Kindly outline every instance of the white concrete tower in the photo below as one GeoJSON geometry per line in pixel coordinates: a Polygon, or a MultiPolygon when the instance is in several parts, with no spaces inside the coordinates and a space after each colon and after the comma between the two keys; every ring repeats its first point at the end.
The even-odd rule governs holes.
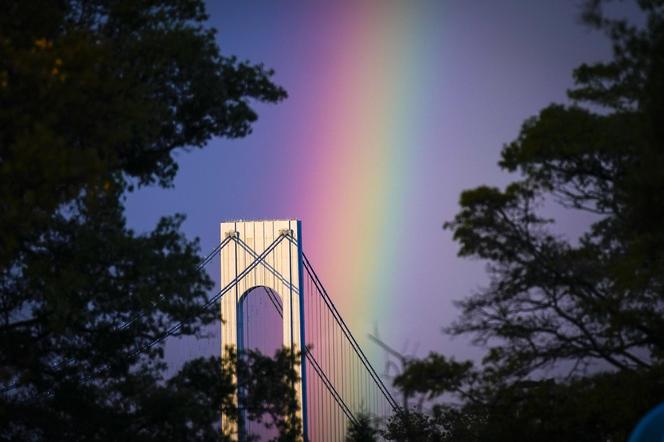
{"type": "MultiPolygon", "coordinates": [[[[234,287],[224,295],[221,301],[221,335],[222,355],[228,347],[243,350],[241,317],[238,313],[242,299],[255,287],[265,287],[271,289],[280,296],[283,308],[283,345],[297,352],[302,350],[304,339],[304,329],[303,299],[301,290],[303,278],[301,231],[301,222],[296,220],[271,220],[266,221],[237,221],[221,223],[221,242],[229,236],[235,236],[237,240],[230,243],[221,250],[221,288],[234,283],[234,287]]],[[[299,381],[294,385],[299,405],[298,416],[301,420],[306,435],[306,376],[303,359],[299,358],[295,368],[299,375],[299,381]]],[[[238,435],[235,421],[222,417],[222,425],[229,434],[238,435]]]]}

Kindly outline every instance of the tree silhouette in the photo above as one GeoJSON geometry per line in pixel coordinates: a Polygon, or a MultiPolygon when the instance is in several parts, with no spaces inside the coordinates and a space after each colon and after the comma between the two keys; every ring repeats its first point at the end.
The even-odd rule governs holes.
{"type": "Polygon", "coordinates": [[[171,380],[163,380],[163,345],[149,345],[175,322],[184,322],[179,334],[192,334],[215,318],[214,312],[200,312],[212,282],[198,267],[198,242],[187,240],[179,230],[183,216],[163,217],[153,231],[138,235],[125,225],[123,201],[126,193],[148,185],[171,186],[177,170],[174,151],[203,146],[213,136],[234,138],[248,135],[257,116],[251,106],[253,101],[278,102],[287,94],[271,82],[272,71],[220,54],[213,30],[206,27],[204,2],[197,0],[117,1],[85,0],[31,0],[18,2],[2,1],[0,19],[0,209],[0,295],[0,440],[212,440],[223,436],[211,431],[232,387],[217,361],[193,361],[171,380]]]}
{"type": "Polygon", "coordinates": [[[356,422],[350,422],[346,437],[346,442],[374,442],[378,440],[379,431],[374,427],[370,416],[366,414],[358,414],[356,417],[356,422]]]}
{"type": "Polygon", "coordinates": [[[490,286],[460,301],[461,318],[446,330],[453,334],[472,334],[476,343],[489,347],[481,367],[452,361],[436,354],[412,364],[395,383],[406,390],[429,394],[433,398],[446,393],[457,400],[436,405],[431,417],[447,431],[445,440],[624,440],[640,415],[664,398],[662,379],[664,316],[664,114],[664,1],[642,0],[637,2],[646,19],[642,28],[603,15],[601,0],[586,1],[583,16],[586,23],[608,34],[613,44],[613,58],[607,62],[581,65],[574,72],[575,87],[568,93],[571,105],[552,104],[524,123],[516,140],[502,148],[500,167],[510,172],[518,172],[520,178],[503,189],[484,186],[462,192],[459,213],[446,226],[460,245],[459,255],[488,261],[490,286]],[[554,221],[541,214],[542,203],[555,203],[568,211],[589,213],[593,220],[585,233],[575,242],[554,234],[549,227],[554,221]]]}

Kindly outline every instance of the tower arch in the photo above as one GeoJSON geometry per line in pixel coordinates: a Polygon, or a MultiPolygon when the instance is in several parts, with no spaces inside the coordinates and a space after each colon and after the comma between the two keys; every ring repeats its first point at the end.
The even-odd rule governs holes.
{"type": "Polygon", "coordinates": [[[283,296],[267,286],[255,286],[250,288],[242,294],[237,305],[237,321],[238,351],[249,350],[259,350],[263,355],[271,356],[284,345],[282,324],[283,308],[283,296]]]}

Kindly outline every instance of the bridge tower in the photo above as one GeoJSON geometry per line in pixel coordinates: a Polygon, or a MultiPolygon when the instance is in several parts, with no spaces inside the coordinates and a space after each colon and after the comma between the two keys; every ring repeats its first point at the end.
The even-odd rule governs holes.
{"type": "MultiPolygon", "coordinates": [[[[244,296],[257,287],[266,287],[280,296],[283,309],[283,345],[297,352],[302,352],[305,339],[303,289],[303,264],[301,234],[301,222],[297,220],[236,221],[221,223],[221,242],[230,236],[237,240],[221,250],[221,288],[234,283],[234,288],[221,299],[221,338],[222,354],[229,346],[239,351],[243,350],[242,333],[242,315],[238,313],[244,296]]],[[[304,441],[307,433],[306,374],[304,359],[304,351],[299,359],[295,368],[299,376],[299,381],[294,385],[299,407],[297,414],[303,425],[304,441]]],[[[238,434],[236,421],[223,417],[222,424],[227,434],[238,434]]]]}

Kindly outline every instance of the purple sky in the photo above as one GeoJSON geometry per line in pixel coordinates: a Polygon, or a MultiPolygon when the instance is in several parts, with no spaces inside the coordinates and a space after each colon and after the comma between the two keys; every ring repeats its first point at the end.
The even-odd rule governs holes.
{"type": "MultiPolygon", "coordinates": [[[[463,1],[415,2],[424,11],[409,24],[421,36],[418,56],[408,61],[426,63],[428,71],[418,88],[432,93],[419,94],[410,106],[430,109],[420,127],[429,164],[414,162],[418,168],[408,179],[417,196],[413,206],[403,205],[424,237],[403,256],[424,258],[416,267],[403,266],[403,273],[395,272],[395,287],[409,286],[409,296],[399,298],[399,293],[386,293],[388,308],[375,315],[354,316],[352,302],[341,298],[338,306],[357,336],[363,337],[377,325],[384,337],[398,348],[419,343],[419,356],[433,349],[461,357],[475,357],[481,353],[462,339],[451,340],[441,335],[440,328],[458,315],[451,302],[472,292],[486,281],[483,263],[459,259],[450,232],[442,230],[442,223],[455,215],[460,191],[483,184],[503,185],[510,179],[497,168],[501,145],[514,139],[523,120],[551,102],[565,102],[565,90],[571,86],[571,70],[583,61],[597,61],[610,56],[610,47],[605,37],[578,24],[579,0],[463,1]]],[[[128,197],[128,220],[139,231],[152,228],[159,216],[179,212],[187,215],[184,231],[191,237],[200,237],[204,253],[218,242],[220,220],[303,216],[305,236],[316,228],[308,229],[305,203],[274,197],[274,183],[280,182],[280,172],[295,154],[306,165],[308,152],[288,142],[297,138],[290,133],[308,121],[309,105],[318,95],[319,77],[328,67],[316,51],[345,51],[341,20],[365,17],[393,3],[376,1],[303,2],[287,1],[209,1],[210,25],[218,29],[218,40],[223,53],[263,64],[276,70],[275,81],[286,88],[291,98],[276,106],[258,106],[259,118],[253,134],[242,140],[212,140],[204,150],[178,153],[180,170],[173,190],[145,189],[128,197]],[[247,170],[234,165],[260,162],[248,177],[247,170]]],[[[330,261],[325,250],[316,249],[316,237],[305,248],[314,263],[330,261]]],[[[559,231],[573,233],[579,230],[580,221],[572,216],[560,218],[559,231]]],[[[341,276],[319,269],[325,283],[341,276]]],[[[312,158],[317,158],[319,146],[310,146],[312,158]]],[[[212,275],[216,278],[217,267],[211,267],[212,275]]],[[[399,14],[403,6],[390,13],[399,14]]]]}

